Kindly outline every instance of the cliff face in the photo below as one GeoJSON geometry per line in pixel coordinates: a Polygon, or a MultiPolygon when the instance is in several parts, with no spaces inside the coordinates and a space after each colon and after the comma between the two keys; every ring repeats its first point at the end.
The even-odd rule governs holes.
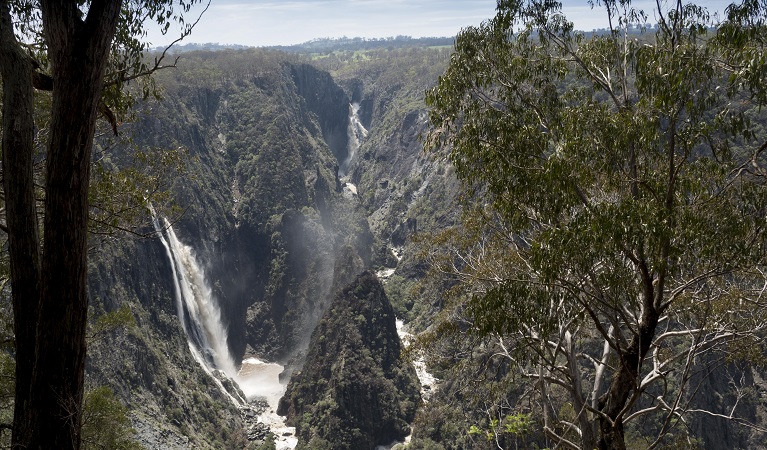
{"type": "Polygon", "coordinates": [[[297,89],[297,93],[302,97],[308,110],[317,116],[319,125],[322,131],[323,138],[338,161],[343,161],[347,157],[348,140],[347,129],[349,114],[349,107],[350,99],[343,90],[335,82],[329,73],[318,69],[308,64],[297,64],[291,66],[291,73],[297,89]]]}
{"type": "Polygon", "coordinates": [[[180,236],[197,251],[205,266],[229,328],[229,342],[236,357],[251,354],[271,359],[288,360],[297,347],[305,347],[310,333],[332,295],[335,261],[338,250],[350,240],[358,253],[369,256],[372,239],[357,240],[362,213],[335,190],[338,157],[345,157],[349,99],[329,74],[302,63],[291,62],[287,55],[256,51],[251,52],[190,54],[182,71],[160,77],[166,93],[165,101],[153,106],[134,128],[138,144],[166,147],[181,146],[189,150],[189,175],[175,184],[173,191],[186,212],[176,226],[180,236]]]}
{"type": "Polygon", "coordinates": [[[365,272],[337,294],[312,336],[305,364],[300,372],[294,374],[280,403],[279,414],[287,414],[290,423],[296,426],[299,439],[299,448],[310,449],[331,448],[337,450],[350,449],[372,449],[377,445],[403,439],[408,433],[408,424],[413,418],[420,399],[418,379],[411,363],[400,360],[401,346],[396,329],[394,313],[380,283],[372,272],[365,272]]]}
{"type": "MultiPolygon", "coordinates": [[[[285,54],[260,50],[186,54],[178,70],[159,73],[158,83],[165,91],[165,101],[144,106],[137,123],[120,129],[140,147],[184,148],[188,172],[166,181],[184,213],[173,226],[183,242],[193,247],[221,306],[234,358],[250,355],[292,364],[287,373],[300,366],[280,407],[298,428],[303,449],[366,449],[404,437],[418,402],[418,385],[412,368],[399,360],[401,350],[394,323],[394,311],[415,330],[428,326],[449,286],[421,284],[426,266],[413,247],[413,233],[438,231],[455,222],[457,185],[449,164],[425,157],[419,138],[428,128],[422,92],[434,83],[447,61],[448,50],[382,51],[367,60],[350,62],[332,75],[285,54]],[[368,131],[343,181],[355,184],[357,193],[343,196],[337,171],[347,154],[349,102],[359,104],[358,118],[368,131]],[[367,268],[397,268],[386,283],[388,298],[371,272],[354,279],[367,268]]],[[[109,385],[130,408],[133,422],[147,448],[243,448],[242,421],[236,408],[193,359],[177,317],[169,264],[158,239],[93,241],[89,283],[93,318],[128,305],[138,326],[114,330],[89,343],[88,381],[91,386],[109,385]]],[[[487,422],[485,403],[495,394],[501,404],[522,395],[522,389],[505,378],[514,371],[502,363],[488,364],[479,341],[449,347],[449,356],[481,353],[476,362],[452,359],[436,373],[443,383],[414,424],[412,448],[482,448],[496,444],[467,434],[469,427],[487,422]],[[477,377],[491,367],[495,383],[477,377]]],[[[736,404],[749,420],[763,423],[764,373],[739,371],[702,380],[694,405],[712,405],[725,412],[736,404]],[[742,397],[733,395],[731,380],[740,380],[742,397]]],[[[706,448],[758,448],[760,435],[740,432],[719,417],[688,422],[688,427],[706,448]]],[[[117,158],[109,148],[101,156],[117,158]]],[[[528,441],[546,444],[533,434],[528,441]]]]}
{"type": "MultiPolygon", "coordinates": [[[[138,121],[120,129],[139,148],[182,148],[186,154],[186,173],[163,180],[183,212],[173,226],[181,241],[192,247],[220,306],[235,359],[248,355],[285,362],[307,346],[310,335],[332,297],[333,288],[349,276],[336,262],[339,255],[369,267],[372,239],[359,206],[336,192],[337,150],[345,145],[348,99],[328,74],[291,61],[288,56],[264,51],[201,53],[187,55],[177,71],[163,73],[157,78],[166,98],[161,102],[144,105],[138,112],[138,121]]],[[[139,327],[115,331],[90,345],[88,375],[92,385],[109,385],[128,406],[146,444],[167,448],[243,448],[240,414],[193,359],[177,317],[170,266],[160,240],[121,238],[95,242],[91,259],[90,288],[93,317],[128,305],[139,327]]],[[[118,161],[131,151],[128,147],[109,147],[108,158],[118,161]]]]}
{"type": "MultiPolygon", "coordinates": [[[[449,210],[451,174],[423,155],[418,137],[426,126],[422,94],[445,58],[428,52],[390,53],[391,59],[375,59],[349,76],[328,73],[285,55],[267,51],[187,53],[179,69],[158,74],[165,100],[143,106],[137,122],[120,129],[140,147],[181,148],[186,152],[186,173],[165,180],[183,212],[173,226],[181,241],[192,247],[220,306],[235,360],[251,355],[288,364],[286,376],[312,358],[302,373],[312,372],[320,359],[317,351],[306,353],[311,334],[322,317],[338,326],[351,316],[359,328],[332,332],[354,334],[356,339],[322,351],[344,356],[320,383],[333,388],[333,405],[312,394],[297,393],[303,388],[292,388],[293,408],[313,409],[319,417],[345,417],[331,426],[323,422],[300,424],[303,445],[348,443],[351,448],[386,443],[403,437],[416,408],[418,387],[411,369],[396,361],[400,352],[391,305],[387,301],[362,312],[339,308],[342,319],[333,319],[326,313],[335,292],[347,286],[361,272],[372,267],[398,265],[389,247],[406,247],[413,232],[429,229],[432,210],[449,210]],[[369,131],[351,165],[348,180],[358,184],[359,195],[344,195],[336,172],[347,155],[350,103],[359,103],[359,119],[369,131]]],[[[170,266],[158,239],[111,242],[92,262],[91,290],[95,315],[129,305],[140,327],[114,334],[91,347],[89,373],[94,384],[109,384],[131,407],[136,424],[147,434],[146,441],[171,448],[237,446],[240,422],[237,412],[192,359],[176,314],[170,266]]],[[[410,262],[407,251],[396,276],[410,280],[422,275],[419,262],[410,262]]],[[[406,320],[414,303],[401,293],[410,292],[400,283],[397,313],[406,320]]],[[[356,283],[377,300],[384,294],[368,280],[356,283]]],[[[311,384],[314,375],[302,375],[301,382],[311,384]]]]}
{"type": "MultiPolygon", "coordinates": [[[[425,91],[434,85],[447,63],[450,52],[431,49],[410,49],[377,53],[367,61],[358,63],[353,70],[339,71],[336,77],[354,103],[359,104],[358,118],[368,131],[348,169],[348,180],[356,186],[361,203],[366,210],[371,232],[389,246],[397,249],[400,257],[406,252],[412,235],[419,231],[434,232],[454,223],[456,210],[454,201],[457,196],[458,184],[448,164],[424,153],[422,139],[428,129],[428,114],[424,99],[425,91]]],[[[389,250],[379,250],[379,260],[390,254],[389,250]]],[[[384,264],[393,268],[397,263],[392,259],[384,264]]]]}
{"type": "Polygon", "coordinates": [[[186,337],[177,316],[170,268],[161,263],[166,260],[165,251],[159,243],[151,240],[127,239],[102,242],[89,258],[90,321],[95,321],[118,308],[127,307],[135,320],[135,326],[119,327],[94,336],[88,343],[86,381],[89,389],[101,386],[109,386],[129,409],[132,425],[138,431],[137,440],[147,448],[161,448],[175,450],[194,448],[204,449],[241,448],[247,443],[239,410],[215,384],[190,353],[186,337]]]}

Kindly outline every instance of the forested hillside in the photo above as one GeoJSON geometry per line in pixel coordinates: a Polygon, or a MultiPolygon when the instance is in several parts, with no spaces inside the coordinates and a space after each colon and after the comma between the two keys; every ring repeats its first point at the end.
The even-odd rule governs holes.
{"type": "MultiPolygon", "coordinates": [[[[342,71],[328,72],[322,61],[266,50],[227,51],[185,54],[177,70],[160,73],[157,79],[163,98],[139,106],[135,121],[120,128],[136,147],[180,152],[182,163],[176,172],[167,172],[168,206],[155,205],[171,219],[179,239],[195,251],[221,309],[232,353],[238,361],[252,356],[286,364],[286,377],[302,365],[312,332],[336,292],[366,269],[396,267],[406,243],[418,228],[406,224],[420,219],[423,230],[438,226],[430,213],[422,211],[427,192],[442,192],[448,176],[422,153],[418,137],[426,127],[423,95],[446,60],[446,50],[409,49],[371,52],[364,61],[347,60],[342,71]],[[349,145],[350,110],[359,103],[359,121],[370,131],[357,148],[349,145]],[[338,171],[346,160],[350,176],[340,177],[338,171]],[[403,80],[401,70],[412,71],[403,80]]],[[[114,331],[91,347],[88,377],[96,385],[109,385],[128,406],[143,445],[237,447],[248,442],[236,409],[214,386],[187,351],[182,327],[176,316],[172,270],[146,216],[145,238],[117,236],[96,239],[90,279],[94,316],[129,305],[138,326],[114,331]]],[[[400,281],[393,298],[399,317],[409,313],[415,303],[402,285],[412,282],[393,274],[400,281]]],[[[123,160],[124,146],[104,143],[115,167],[123,160]]],[[[449,213],[449,198],[444,198],[441,215],[449,213]]]]}
{"type": "MultiPolygon", "coordinates": [[[[92,160],[88,269],[89,318],[82,448],[432,450],[546,448],[594,449],[699,448],[765,448],[767,385],[764,296],[767,231],[766,93],[763,6],[747,2],[719,24],[695,7],[666,10],[658,26],[644,28],[644,15],[598,3],[616,18],[613,30],[584,34],[573,30],[554,3],[501,1],[497,16],[452,38],[322,39],[286,48],[183,48],[174,67],[153,74],[157,99],[134,85],[135,102],[122,123],[101,123],[92,160]]],[[[9,286],[2,284],[0,372],[6,381],[14,371],[9,286]]],[[[0,383],[0,432],[13,413],[12,381],[0,383]]],[[[4,252],[0,276],[9,279],[9,266],[4,252]]],[[[44,136],[48,117],[34,119],[44,136]]],[[[43,105],[51,99],[39,92],[35,100],[43,105]]]]}
{"type": "Polygon", "coordinates": [[[608,1],[593,10],[611,20],[609,32],[588,36],[573,29],[556,4],[499,2],[496,17],[459,34],[448,69],[427,95],[431,125],[425,149],[450,161],[465,193],[461,224],[440,234],[427,251],[434,268],[456,283],[452,302],[430,334],[443,354],[438,359],[451,383],[445,383],[416,426],[412,445],[417,448],[480,448],[545,447],[613,449],[636,448],[763,448],[762,410],[765,401],[763,375],[765,306],[762,302],[765,218],[763,80],[750,65],[763,56],[761,45],[750,40],[763,33],[763,11],[750,2],[730,6],[723,22],[696,5],[656,6],[657,27],[643,27],[646,12],[608,1]]]}

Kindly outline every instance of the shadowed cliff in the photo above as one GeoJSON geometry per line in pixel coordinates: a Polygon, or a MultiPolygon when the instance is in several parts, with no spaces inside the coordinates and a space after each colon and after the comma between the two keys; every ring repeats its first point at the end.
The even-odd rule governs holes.
{"type": "Polygon", "coordinates": [[[420,386],[412,364],[400,359],[401,345],[396,329],[394,312],[379,281],[372,272],[365,272],[338,293],[313,334],[304,368],[293,375],[287,391],[280,403],[279,413],[288,415],[289,422],[297,427],[300,449],[310,449],[361,450],[403,439],[409,432],[408,424],[413,418],[420,399],[420,386]]]}

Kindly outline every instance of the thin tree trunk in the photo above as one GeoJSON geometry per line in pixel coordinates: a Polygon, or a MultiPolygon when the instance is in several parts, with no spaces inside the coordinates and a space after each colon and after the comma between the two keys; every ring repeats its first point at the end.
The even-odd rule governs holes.
{"type": "Polygon", "coordinates": [[[6,203],[6,226],[8,231],[16,358],[14,420],[12,432],[13,448],[26,447],[34,433],[32,415],[35,411],[30,404],[30,387],[36,350],[36,326],[39,307],[40,263],[37,215],[33,181],[34,125],[33,115],[34,101],[31,81],[33,70],[31,62],[20,48],[13,33],[9,2],[2,0],[0,4],[0,71],[3,81],[3,134],[2,145],[3,179],[6,203]]]}
{"type": "Polygon", "coordinates": [[[625,440],[623,418],[620,414],[631,394],[637,387],[640,366],[648,352],[658,323],[659,315],[652,303],[653,295],[646,295],[637,335],[633,337],[626,350],[622,353],[619,370],[615,374],[607,391],[600,398],[598,403],[599,409],[610,419],[599,417],[599,434],[598,449],[603,450],[625,450],[625,440]]]}
{"type": "Polygon", "coordinates": [[[596,445],[596,440],[592,420],[589,413],[586,408],[582,385],[582,378],[576,355],[576,349],[570,332],[566,330],[564,338],[566,351],[567,365],[571,380],[572,386],[571,394],[574,410],[577,415],[578,426],[581,432],[581,447],[585,449],[593,449],[596,445]]]}
{"type": "Polygon", "coordinates": [[[93,0],[84,21],[77,1],[48,0],[41,2],[42,18],[54,83],[50,135],[46,171],[46,189],[40,309],[38,324],[36,363],[31,386],[31,407],[38,410],[31,425],[36,432],[28,448],[37,449],[78,449],[80,445],[80,427],[86,345],[85,340],[88,301],[86,288],[87,254],[88,193],[92,144],[98,104],[103,85],[103,74],[121,5],[119,0],[93,0]]]}

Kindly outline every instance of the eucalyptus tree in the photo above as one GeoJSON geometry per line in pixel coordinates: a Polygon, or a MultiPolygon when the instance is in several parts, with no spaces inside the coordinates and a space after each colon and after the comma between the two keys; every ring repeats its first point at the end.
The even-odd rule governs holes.
{"type": "MultiPolygon", "coordinates": [[[[10,260],[12,297],[17,361],[12,446],[16,448],[79,448],[87,312],[86,271],[91,156],[96,119],[100,113],[116,128],[117,116],[132,104],[124,88],[127,84],[163,67],[164,53],[152,62],[142,57],[148,46],[142,43],[144,22],[154,21],[167,32],[175,21],[182,25],[181,37],[190,33],[193,23],[184,23],[184,16],[198,0],[65,0],[2,0],[0,4],[0,71],[3,83],[3,107],[2,138],[4,197],[10,260]],[[35,156],[34,89],[51,91],[49,132],[44,154],[45,162],[42,238],[38,232],[38,212],[33,166],[35,156]]],[[[149,82],[143,92],[147,95],[153,89],[149,82]]]]}
{"type": "Polygon", "coordinates": [[[495,18],[459,33],[449,67],[427,96],[433,128],[426,141],[427,150],[447,156],[468,193],[468,213],[462,230],[453,230],[435,263],[460,278],[470,295],[466,305],[474,331],[498,338],[499,353],[513,360],[520,375],[534,387],[545,434],[560,448],[625,449],[625,425],[651,415],[659,422],[648,445],[654,448],[691,413],[713,414],[749,425],[736,412],[701,411],[693,408],[694,374],[723,351],[750,349],[758,355],[765,329],[765,232],[767,208],[766,138],[744,110],[765,104],[767,80],[765,4],[750,0],[729,6],[724,20],[716,21],[703,6],[658,0],[653,11],[636,10],[629,0],[599,0],[591,5],[604,16],[609,29],[586,36],[565,19],[559,2],[547,0],[500,0],[495,18]],[[646,27],[649,16],[658,24],[646,27]]]}

